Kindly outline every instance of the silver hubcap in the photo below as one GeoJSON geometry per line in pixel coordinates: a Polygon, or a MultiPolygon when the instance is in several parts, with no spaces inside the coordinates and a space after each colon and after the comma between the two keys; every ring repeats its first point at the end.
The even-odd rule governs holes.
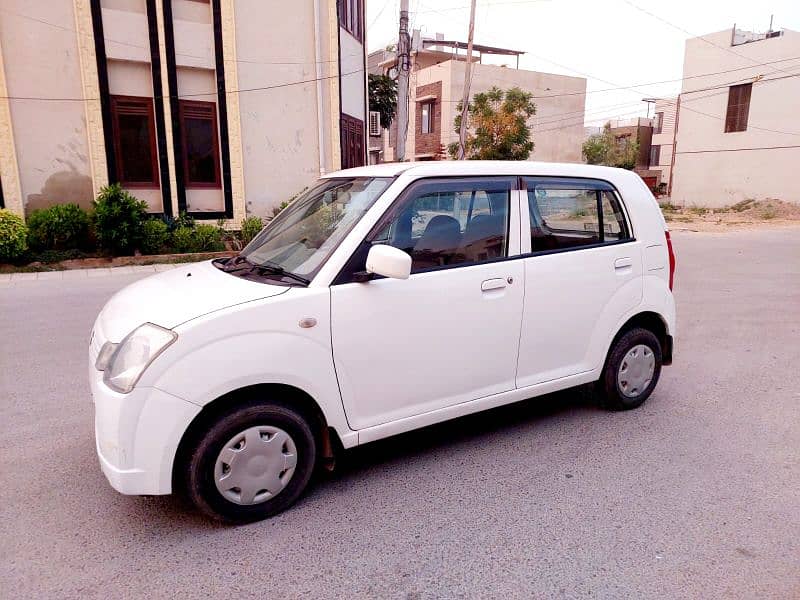
{"type": "Polygon", "coordinates": [[[292,438],[283,430],[270,426],[254,426],[234,435],[223,447],[216,460],[214,474],[217,489],[227,500],[242,505],[251,505],[261,503],[274,497],[286,487],[294,473],[297,462],[297,450],[292,438]]]}
{"type": "Polygon", "coordinates": [[[621,362],[617,376],[617,382],[621,393],[627,397],[635,397],[641,394],[648,386],[652,380],[655,369],[655,358],[652,349],[645,345],[639,344],[630,349],[621,362]]]}

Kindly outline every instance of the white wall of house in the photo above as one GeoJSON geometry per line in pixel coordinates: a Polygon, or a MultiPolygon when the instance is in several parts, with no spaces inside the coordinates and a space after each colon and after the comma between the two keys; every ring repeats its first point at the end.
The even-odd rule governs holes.
{"type": "Polygon", "coordinates": [[[362,43],[341,27],[340,30],[341,58],[341,85],[342,113],[364,120],[365,93],[364,52],[362,43]]]}
{"type": "Polygon", "coordinates": [[[81,72],[72,0],[50,0],[46,2],[31,2],[27,0],[0,0],[0,41],[5,72],[8,100],[23,206],[27,212],[59,202],[77,202],[88,208],[92,197],[92,183],[84,121],[85,117],[83,102],[73,100],[82,96],[81,72]],[[50,99],[46,100],[21,99],[29,97],[50,99]]]}
{"type": "Polygon", "coordinates": [[[731,47],[732,31],[727,30],[703,36],[721,49],[698,38],[687,40],[684,64],[684,80],[681,99],[673,180],[672,199],[676,204],[718,207],[732,204],[748,198],[760,199],[773,198],[800,203],[800,180],[797,176],[797,168],[800,163],[800,122],[797,115],[800,104],[800,78],[788,75],[799,72],[800,59],[777,61],[800,56],[800,32],[788,31],[777,37],[731,47]],[[728,99],[727,85],[753,82],[747,131],[725,133],[725,121],[728,99]],[[698,77],[693,76],[714,72],[719,75],[698,77]],[[771,65],[755,66],[769,61],[771,65]],[[720,86],[713,90],[703,89],[720,86]]]}
{"type": "Polygon", "coordinates": [[[316,56],[314,2],[271,3],[260,0],[236,0],[236,33],[238,85],[243,91],[239,96],[247,208],[248,213],[264,216],[272,214],[272,209],[295,195],[314,182],[322,170],[329,171],[339,168],[338,134],[333,135],[333,129],[339,127],[337,36],[342,39],[342,74],[357,70],[354,75],[342,78],[342,106],[348,114],[366,121],[364,58],[362,45],[360,56],[352,38],[336,26],[333,35],[329,35],[329,23],[336,23],[335,3],[320,0],[321,56],[316,56]],[[318,121],[317,60],[322,63],[323,123],[318,121]],[[320,165],[320,126],[323,131],[325,165],[320,165]],[[291,26],[273,26],[265,33],[264,23],[291,23],[291,26]]]}

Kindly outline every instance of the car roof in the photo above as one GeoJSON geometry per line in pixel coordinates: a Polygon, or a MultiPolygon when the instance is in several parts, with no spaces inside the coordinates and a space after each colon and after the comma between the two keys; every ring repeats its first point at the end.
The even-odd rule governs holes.
{"type": "Polygon", "coordinates": [[[428,161],[393,163],[384,163],[348,169],[329,173],[325,178],[348,177],[394,177],[404,173],[415,177],[513,175],[574,177],[595,178],[616,180],[630,176],[631,171],[610,167],[572,163],[541,162],[533,161],[454,161],[447,160],[443,161],[428,161]]]}

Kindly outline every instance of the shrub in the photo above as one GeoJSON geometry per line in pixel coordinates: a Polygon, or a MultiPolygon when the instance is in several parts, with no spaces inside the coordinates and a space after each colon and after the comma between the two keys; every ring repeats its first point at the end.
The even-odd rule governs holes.
{"type": "Polygon", "coordinates": [[[194,218],[187,215],[186,211],[181,211],[177,217],[163,216],[162,219],[168,227],[168,231],[171,233],[177,229],[183,227],[193,229],[195,226],[194,218]]]}
{"type": "Polygon", "coordinates": [[[116,254],[131,253],[141,244],[143,237],[145,220],[147,219],[147,207],[146,203],[137,199],[124,190],[116,183],[102,189],[94,204],[94,225],[96,238],[101,248],[116,254]]]}
{"type": "Polygon", "coordinates": [[[27,240],[28,230],[22,218],[5,209],[0,209],[0,260],[12,260],[21,257],[27,249],[27,240]]]}
{"type": "Polygon", "coordinates": [[[214,226],[205,224],[201,224],[196,227],[194,234],[195,242],[195,252],[204,252],[221,251],[225,249],[222,239],[222,230],[214,226]]]}
{"type": "Polygon", "coordinates": [[[39,210],[33,211],[28,218],[28,243],[33,250],[69,250],[87,247],[90,220],[88,214],[76,204],[62,204],[39,210]]]}
{"type": "Polygon", "coordinates": [[[195,242],[194,240],[195,232],[194,228],[182,226],[177,228],[172,232],[171,245],[176,252],[181,253],[193,252],[195,242]]]}
{"type": "Polygon", "coordinates": [[[180,253],[221,251],[225,249],[222,239],[222,230],[212,225],[204,224],[199,224],[196,228],[186,227],[178,227],[172,234],[172,245],[176,251],[180,253]]]}
{"type": "Polygon", "coordinates": [[[160,254],[166,246],[169,239],[169,233],[167,224],[162,219],[148,219],[143,226],[143,236],[140,249],[143,254],[160,254]]]}
{"type": "Polygon", "coordinates": [[[252,216],[244,219],[241,225],[241,232],[242,242],[246,245],[260,232],[264,225],[262,219],[257,216],[252,216]]]}

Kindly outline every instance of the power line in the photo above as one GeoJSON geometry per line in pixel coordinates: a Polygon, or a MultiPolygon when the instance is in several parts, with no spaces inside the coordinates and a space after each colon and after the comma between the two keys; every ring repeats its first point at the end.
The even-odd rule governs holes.
{"type": "Polygon", "coordinates": [[[367,32],[375,25],[386,9],[393,0],[385,0],[383,5],[377,14],[366,28],[367,32]]]}
{"type": "MultiPolygon", "coordinates": [[[[697,38],[708,44],[738,57],[753,62],[757,60],[734,51],[727,47],[715,43],[702,36],[698,36],[682,27],[671,22],[658,15],[647,10],[639,6],[630,0],[621,0],[633,8],[659,21],[694,38],[697,38]]],[[[787,72],[778,67],[773,67],[778,70],[776,71],[787,72]]]]}
{"type": "MultiPolygon", "coordinates": [[[[271,90],[296,85],[300,85],[330,79],[334,79],[365,72],[363,68],[345,73],[339,74],[280,84],[226,91],[226,94],[242,93],[249,92],[271,90]]],[[[0,96],[0,99],[11,100],[44,101],[77,102],[99,101],[99,98],[64,98],[21,96],[0,96]]],[[[153,96],[153,99],[161,100],[165,98],[183,98],[213,96],[216,93],[195,93],[193,94],[163,95],[153,96]]]]}

